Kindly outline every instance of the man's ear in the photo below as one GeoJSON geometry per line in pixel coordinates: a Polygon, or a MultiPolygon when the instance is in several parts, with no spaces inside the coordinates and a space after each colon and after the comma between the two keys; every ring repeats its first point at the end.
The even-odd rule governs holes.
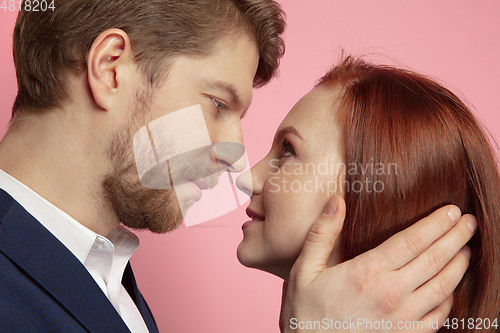
{"type": "Polygon", "coordinates": [[[103,109],[108,110],[117,94],[120,85],[124,84],[121,74],[130,69],[130,65],[132,61],[131,46],[128,36],[125,32],[119,29],[110,29],[103,32],[96,38],[89,51],[87,59],[88,81],[95,103],[103,109]]]}

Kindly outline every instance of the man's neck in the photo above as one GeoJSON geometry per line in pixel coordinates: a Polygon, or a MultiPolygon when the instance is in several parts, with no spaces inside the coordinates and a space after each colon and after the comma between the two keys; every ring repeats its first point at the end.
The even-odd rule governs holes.
{"type": "Polygon", "coordinates": [[[101,181],[105,174],[111,171],[111,164],[105,155],[106,138],[98,135],[99,131],[95,127],[99,124],[91,124],[85,116],[69,116],[66,111],[48,111],[44,114],[30,115],[16,120],[0,143],[0,168],[23,183],[44,198],[88,228],[99,234],[105,236],[120,223],[118,219],[105,198],[101,185],[101,181]]]}

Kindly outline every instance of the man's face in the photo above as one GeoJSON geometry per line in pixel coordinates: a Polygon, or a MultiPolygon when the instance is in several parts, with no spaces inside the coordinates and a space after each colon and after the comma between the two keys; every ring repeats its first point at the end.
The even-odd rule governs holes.
{"type": "MultiPolygon", "coordinates": [[[[197,185],[212,187],[217,183],[218,174],[208,171],[211,166],[202,166],[184,161],[168,166],[182,171],[171,178],[179,184],[173,189],[153,189],[142,186],[138,174],[132,146],[132,138],[139,129],[152,121],[171,114],[179,110],[199,105],[208,131],[209,141],[213,144],[220,142],[229,142],[243,145],[241,126],[241,119],[252,101],[252,84],[258,66],[259,56],[256,44],[244,34],[226,36],[215,45],[213,54],[207,55],[181,55],[175,58],[171,65],[166,79],[155,92],[151,101],[144,101],[145,94],[135,96],[129,124],[116,133],[108,149],[108,153],[113,163],[114,170],[104,178],[103,185],[105,194],[122,223],[132,228],[147,229],[157,233],[167,232],[178,227],[182,222],[182,213],[199,198],[200,190],[197,185]],[[186,180],[197,180],[196,183],[186,180]]],[[[185,139],[180,135],[170,137],[168,147],[156,147],[156,149],[165,149],[175,151],[181,147],[185,139]]],[[[180,123],[178,129],[196,136],[201,128],[189,128],[190,122],[180,123]]],[[[216,161],[220,164],[232,164],[225,160],[222,150],[217,152],[216,161]]],[[[167,123],[163,135],[167,136],[176,131],[171,130],[176,124],[167,123]]]]}

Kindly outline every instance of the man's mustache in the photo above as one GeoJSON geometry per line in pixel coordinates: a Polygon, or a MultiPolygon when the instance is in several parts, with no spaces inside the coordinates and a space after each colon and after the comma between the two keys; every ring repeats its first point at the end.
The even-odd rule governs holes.
{"type": "Polygon", "coordinates": [[[209,187],[215,187],[218,177],[208,178],[213,175],[219,174],[225,171],[234,172],[242,171],[246,165],[246,161],[244,157],[245,151],[244,146],[238,143],[230,142],[216,142],[215,144],[194,149],[157,163],[151,167],[141,176],[141,184],[145,187],[155,189],[169,189],[182,184],[203,179],[209,187]]]}
{"type": "Polygon", "coordinates": [[[165,115],[150,122],[138,130],[134,136],[133,143],[136,164],[141,184],[145,187],[155,189],[169,189],[182,184],[211,176],[223,171],[243,171],[246,165],[245,150],[243,145],[235,142],[212,142],[204,116],[200,105],[194,105],[165,115]]]}

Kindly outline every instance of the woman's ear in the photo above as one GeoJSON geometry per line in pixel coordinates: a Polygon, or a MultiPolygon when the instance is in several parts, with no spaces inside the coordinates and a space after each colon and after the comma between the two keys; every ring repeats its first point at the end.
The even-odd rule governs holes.
{"type": "Polygon", "coordinates": [[[127,34],[123,31],[119,29],[109,29],[100,34],[93,43],[89,51],[87,59],[88,80],[91,92],[95,102],[100,108],[107,111],[116,102],[117,94],[125,82],[122,78],[126,76],[127,72],[132,70],[132,54],[130,41],[127,34]]]}

